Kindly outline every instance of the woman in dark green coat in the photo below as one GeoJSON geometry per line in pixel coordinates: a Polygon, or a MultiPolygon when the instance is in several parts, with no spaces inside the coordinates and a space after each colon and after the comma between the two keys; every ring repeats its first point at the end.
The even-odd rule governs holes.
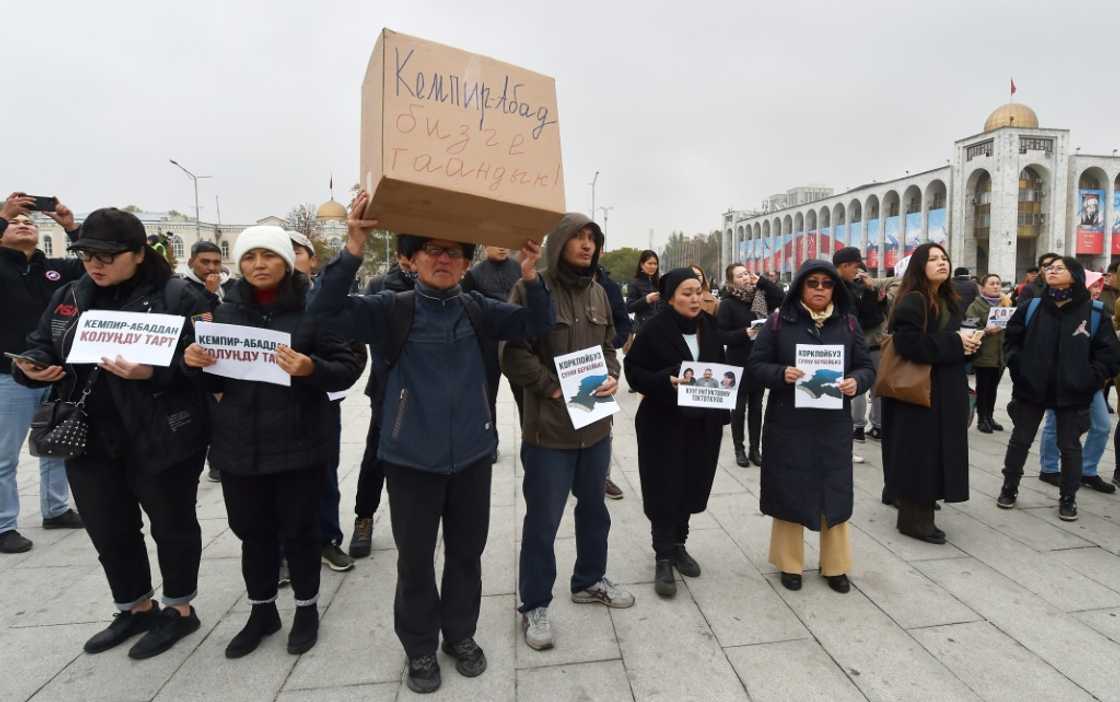
{"type": "Polygon", "coordinates": [[[997,274],[988,274],[981,279],[979,294],[966,310],[965,320],[977,329],[985,329],[985,334],[979,350],[972,360],[976,381],[976,411],[978,419],[978,430],[984,434],[1005,429],[993,419],[998,386],[1005,366],[1003,346],[1004,336],[1004,326],[987,324],[992,307],[1010,307],[1010,299],[1002,293],[1002,281],[997,274]]]}

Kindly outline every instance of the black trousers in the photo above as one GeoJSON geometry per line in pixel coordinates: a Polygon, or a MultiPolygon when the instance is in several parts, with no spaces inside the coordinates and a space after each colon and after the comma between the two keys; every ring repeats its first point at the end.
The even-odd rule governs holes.
{"type": "Polygon", "coordinates": [[[734,447],[738,450],[744,448],[744,421],[747,425],[747,434],[750,450],[760,449],[760,441],[762,421],[762,406],[765,388],[761,387],[755,388],[748,387],[746,383],[740,383],[738,390],[738,397],[736,407],[732,414],[731,428],[734,447]]]}
{"type": "MultiPolygon", "coordinates": [[[[1067,408],[1055,408],[1057,443],[1060,454],[1060,493],[1063,497],[1076,495],[1082,474],[1082,446],[1080,440],[1081,435],[1088,431],[1090,424],[1089,408],[1067,408]]],[[[1014,399],[1009,406],[1009,413],[1014,424],[1005,458],[1003,473],[1005,480],[1017,486],[1030,449],[1046,409],[1042,406],[1014,399]]]]}
{"type": "Polygon", "coordinates": [[[393,533],[398,550],[397,583],[394,606],[395,631],[410,659],[435,654],[441,630],[445,640],[454,643],[475,635],[481,601],[481,557],[488,534],[492,464],[488,457],[455,474],[432,473],[389,463],[385,463],[393,533]],[[443,526],[444,564],[441,587],[436,591],[434,554],[441,521],[443,526]]]}
{"type": "Polygon", "coordinates": [[[310,605],[317,601],[320,582],[320,549],[319,516],[320,499],[324,478],[324,468],[245,476],[223,472],[222,488],[231,529],[242,542],[242,571],[250,601],[255,604],[275,601],[278,590],[278,578],[281,555],[287,558],[293,592],[297,605],[310,605]]]}
{"type": "Polygon", "coordinates": [[[975,367],[976,387],[976,413],[979,418],[986,418],[990,420],[993,416],[995,406],[998,387],[1003,371],[1002,367],[991,368],[985,367],[975,367]]]}
{"type": "Polygon", "coordinates": [[[516,403],[518,414],[518,427],[523,427],[524,425],[523,415],[524,411],[524,400],[523,395],[524,391],[523,387],[515,384],[507,378],[516,403]]]}
{"type": "Polygon", "coordinates": [[[205,461],[206,451],[202,450],[188,459],[159,473],[146,472],[135,460],[82,457],[66,461],[68,480],[77,506],[106,575],[117,607],[125,611],[152,596],[151,570],[143,533],[141,510],[148,516],[163,580],[163,602],[168,605],[189,603],[195,596],[202,548],[200,527],[196,513],[198,481],[205,461]]]}
{"type": "MultiPolygon", "coordinates": [[[[371,419],[366,439],[366,444],[358,476],[355,509],[355,513],[358,518],[371,518],[379,507],[385,479],[383,464],[378,457],[378,448],[380,433],[380,426],[378,421],[371,419]]],[[[373,417],[377,417],[378,407],[372,406],[373,417]]]]}
{"type": "Polygon", "coordinates": [[[669,559],[673,557],[676,546],[685,544],[689,533],[690,514],[685,513],[673,520],[651,520],[651,527],[652,545],[657,559],[669,559]]]}

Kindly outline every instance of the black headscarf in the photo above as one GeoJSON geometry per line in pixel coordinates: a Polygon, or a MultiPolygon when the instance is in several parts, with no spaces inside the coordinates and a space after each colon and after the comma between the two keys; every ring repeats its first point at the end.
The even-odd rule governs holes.
{"type": "Polygon", "coordinates": [[[669,303],[677,288],[685,281],[691,279],[699,281],[699,276],[690,268],[676,268],[661,276],[658,287],[661,299],[667,306],[682,334],[697,334],[699,315],[690,319],[676,312],[669,303]]]}

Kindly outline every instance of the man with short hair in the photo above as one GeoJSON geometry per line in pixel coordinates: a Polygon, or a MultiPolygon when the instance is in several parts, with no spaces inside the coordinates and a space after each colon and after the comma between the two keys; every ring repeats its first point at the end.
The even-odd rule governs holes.
{"type": "MultiPolygon", "coordinates": [[[[12,193],[0,209],[0,297],[4,302],[3,320],[0,324],[0,352],[20,354],[28,347],[26,336],[36,328],[56,288],[85,274],[79,258],[47,258],[39,248],[39,231],[29,212],[34,199],[22,193],[12,193]]],[[[33,548],[33,542],[16,531],[20,505],[16,472],[21,448],[28,434],[35,411],[50,392],[50,388],[28,388],[15,382],[11,375],[12,361],[5,356],[0,356],[0,553],[23,553],[33,548]]],[[[83,524],[77,513],[69,507],[69,490],[65,465],[62,459],[43,457],[39,459],[40,475],[39,493],[42,525],[45,529],[82,528],[83,524]]],[[[72,212],[60,202],[55,211],[45,213],[60,225],[72,240],[79,234],[72,212]]]]}
{"type": "MultiPolygon", "coordinates": [[[[872,279],[864,269],[861,251],[856,247],[848,246],[833,253],[833,264],[837,269],[852,301],[855,315],[865,338],[875,370],[878,371],[881,351],[880,347],[885,330],[886,316],[886,290],[896,280],[891,278],[872,279]]],[[[857,395],[851,399],[851,412],[853,424],[853,441],[863,444],[868,436],[875,440],[881,440],[881,399],[870,390],[866,395],[857,395]],[[868,396],[871,403],[870,421],[872,426],[870,432],[866,432],[868,396]]]]}
{"type": "Polygon", "coordinates": [[[190,285],[191,289],[204,298],[209,303],[211,315],[224,298],[224,288],[222,282],[222,260],[221,249],[213,242],[202,240],[192,245],[187,263],[188,271],[182,276],[190,285]]]}
{"type": "Polygon", "coordinates": [[[967,310],[971,304],[979,294],[979,289],[977,283],[971,276],[969,269],[966,267],[957,267],[951,282],[954,289],[960,299],[960,305],[962,310],[967,310]]]}
{"type": "Polygon", "coordinates": [[[1041,296],[1046,286],[1046,270],[1051,263],[1061,257],[1060,253],[1048,252],[1041,255],[1038,259],[1038,264],[1039,274],[1034,282],[1029,285],[1025,285],[1018,295],[1016,302],[1016,306],[1021,306],[1027,303],[1030,299],[1041,296]]]}
{"type": "Polygon", "coordinates": [[[384,292],[371,296],[348,296],[349,285],[360,267],[366,239],[378,222],[363,219],[371,195],[362,190],[350,206],[347,246],[322,271],[308,310],[329,320],[345,337],[377,345],[384,356],[384,367],[375,368],[383,382],[382,425],[378,451],[388,483],[392,528],[397,547],[397,583],[394,610],[395,630],[408,656],[407,686],[415,692],[433,692],[442,684],[436,651],[442,631],[442,650],[456,660],[456,669],[467,678],[479,675],[486,669],[486,657],[474,639],[481,603],[481,557],[489,526],[491,473],[497,437],[489,407],[482,339],[540,338],[551,330],[553,315],[550,293],[534,269],[541,250],[531,241],[521,248],[521,268],[526,294],[525,307],[498,302],[477,293],[463,294],[459,285],[476,246],[419,235],[399,234],[398,249],[411,259],[419,280],[411,293],[384,292]],[[442,588],[436,590],[434,553],[441,523],[444,547],[442,588]]]}
{"type": "MultiPolygon", "coordinates": [[[[462,282],[462,289],[467,292],[474,290],[496,301],[507,302],[513,288],[521,277],[521,265],[512,259],[508,248],[493,246],[485,246],[486,257],[467,271],[462,282]]],[[[498,350],[496,344],[486,352],[493,356],[493,361],[487,365],[488,378],[487,378],[491,415],[496,417],[496,401],[501,375],[498,360],[498,350]]],[[[520,407],[522,389],[511,382],[510,387],[520,407]]]]}

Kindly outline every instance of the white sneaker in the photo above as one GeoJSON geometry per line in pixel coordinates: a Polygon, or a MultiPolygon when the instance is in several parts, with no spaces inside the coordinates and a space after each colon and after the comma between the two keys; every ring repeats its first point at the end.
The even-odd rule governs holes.
{"type": "Polygon", "coordinates": [[[531,648],[539,651],[553,648],[554,640],[547,608],[543,607],[538,607],[522,614],[522,627],[526,643],[531,648]]]}
{"type": "Polygon", "coordinates": [[[572,593],[571,598],[573,602],[583,604],[600,603],[612,608],[629,608],[635,604],[635,599],[632,594],[616,586],[605,577],[598,582],[584,590],[572,593]]]}
{"type": "Polygon", "coordinates": [[[865,459],[861,456],[857,454],[853,454],[852,459],[853,463],[857,464],[861,464],[865,462],[865,459]]]}

